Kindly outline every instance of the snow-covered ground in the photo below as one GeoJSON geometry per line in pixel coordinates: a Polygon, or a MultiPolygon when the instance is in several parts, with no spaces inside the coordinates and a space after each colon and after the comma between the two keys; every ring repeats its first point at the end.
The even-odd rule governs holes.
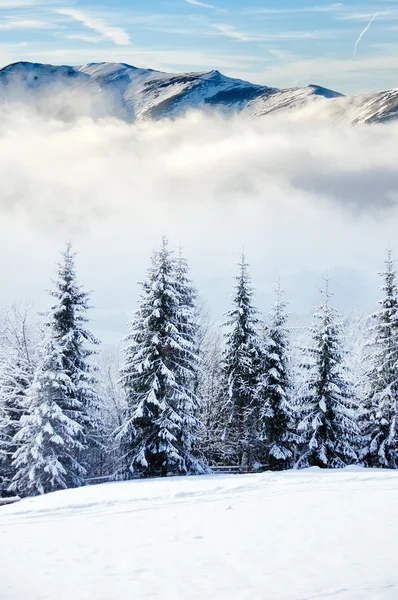
{"type": "Polygon", "coordinates": [[[398,593],[398,472],[354,469],[340,471],[307,470],[277,474],[214,476],[141,481],[109,484],[56,493],[0,508],[0,600],[134,600],[147,599],[176,600],[304,600],[328,598],[343,600],[397,600],[398,593]]]}

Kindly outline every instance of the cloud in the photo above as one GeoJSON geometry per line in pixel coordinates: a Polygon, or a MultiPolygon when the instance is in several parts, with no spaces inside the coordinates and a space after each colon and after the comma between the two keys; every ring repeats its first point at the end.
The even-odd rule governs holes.
{"type": "MultiPolygon", "coordinates": [[[[344,309],[371,304],[377,291],[377,275],[387,241],[395,239],[398,222],[397,199],[398,124],[353,127],[299,112],[256,120],[196,114],[169,121],[129,124],[112,119],[95,122],[87,118],[66,123],[11,108],[3,112],[0,128],[0,254],[8,258],[0,263],[0,279],[7,282],[2,293],[3,302],[33,298],[39,311],[46,308],[48,299],[44,292],[63,241],[70,238],[79,252],[79,277],[86,286],[96,290],[92,301],[97,308],[95,331],[108,331],[111,323],[128,321],[125,311],[133,308],[138,291],[135,283],[144,277],[150,251],[165,231],[176,246],[181,242],[192,266],[192,276],[218,318],[228,306],[236,260],[243,244],[252,264],[258,304],[264,311],[279,273],[292,311],[308,311],[311,292],[315,296],[321,273],[331,271],[337,301],[344,309]],[[108,310],[121,317],[110,318],[108,310]]],[[[116,330],[112,342],[121,334],[116,330]]]]}
{"type": "Polygon", "coordinates": [[[6,9],[21,8],[29,6],[35,6],[45,4],[46,2],[42,0],[0,0],[0,9],[6,9]]]}
{"type": "Polygon", "coordinates": [[[340,3],[334,3],[327,5],[319,5],[299,7],[283,8],[265,8],[247,9],[244,11],[250,14],[265,15],[276,15],[281,14],[281,15],[301,13],[314,13],[333,12],[338,11],[344,8],[344,4],[340,3]]]}
{"type": "MultiPolygon", "coordinates": [[[[374,12],[368,12],[364,13],[363,12],[359,13],[342,14],[337,17],[337,20],[346,21],[368,22],[374,15],[374,12]]],[[[378,19],[383,20],[390,20],[391,18],[398,17],[398,10],[382,10],[378,12],[378,19]]]]}
{"type": "Polygon", "coordinates": [[[66,35],[65,38],[71,40],[76,40],[85,42],[90,43],[99,43],[104,40],[102,36],[87,35],[81,34],[69,34],[71,35],[66,35]]]}
{"type": "Polygon", "coordinates": [[[108,24],[103,18],[96,17],[78,9],[70,8],[72,9],[65,9],[57,9],[56,12],[61,15],[67,16],[83,24],[87,28],[95,31],[105,38],[110,40],[117,45],[130,45],[131,41],[129,36],[125,30],[120,27],[116,27],[108,24]]]}
{"type": "Polygon", "coordinates": [[[341,92],[357,94],[396,87],[394,79],[391,75],[398,67],[398,44],[378,46],[380,51],[369,56],[357,58],[355,61],[344,58],[321,56],[314,58],[308,57],[293,56],[275,64],[270,64],[261,73],[257,73],[257,78],[261,81],[271,82],[273,86],[282,86],[305,85],[310,82],[319,84],[329,88],[334,88],[341,92]]]}
{"type": "Polygon", "coordinates": [[[42,50],[32,47],[21,49],[15,46],[10,54],[11,48],[6,47],[8,60],[3,62],[14,62],[20,60],[42,61],[66,64],[80,64],[88,62],[99,62],[103,61],[120,62],[167,71],[214,69],[215,65],[219,68],[243,72],[247,77],[249,65],[265,65],[268,59],[258,53],[252,53],[248,54],[189,50],[171,50],[167,48],[160,48],[156,50],[135,47],[131,49],[114,47],[110,48],[96,47],[92,49],[85,47],[49,49],[42,50]]]}
{"type": "Polygon", "coordinates": [[[40,29],[51,29],[55,27],[53,24],[43,21],[30,19],[26,19],[8,18],[0,22],[0,30],[9,30],[40,29]]]}
{"type": "Polygon", "coordinates": [[[215,24],[212,26],[221,33],[227,37],[238,40],[243,41],[260,41],[261,38],[259,38],[250,34],[243,33],[237,30],[233,26],[225,24],[215,24]]]}
{"type": "Polygon", "coordinates": [[[227,37],[241,41],[254,42],[260,42],[276,40],[294,40],[317,39],[322,39],[336,36],[336,32],[327,30],[323,31],[284,31],[262,34],[249,33],[238,31],[235,27],[228,24],[213,24],[214,28],[227,37]]]}
{"type": "Polygon", "coordinates": [[[201,2],[197,0],[183,0],[187,3],[192,5],[197,6],[204,8],[213,9],[217,10],[217,7],[213,5],[201,2]]]}

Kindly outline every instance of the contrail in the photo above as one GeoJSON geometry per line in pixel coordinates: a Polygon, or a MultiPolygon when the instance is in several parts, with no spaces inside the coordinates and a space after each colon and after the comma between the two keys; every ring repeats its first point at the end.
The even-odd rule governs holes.
{"type": "Polygon", "coordinates": [[[358,46],[362,38],[367,32],[371,26],[373,22],[379,14],[379,12],[377,12],[372,18],[368,24],[365,28],[360,34],[355,44],[354,50],[353,53],[353,58],[357,57],[356,56],[358,46]]]}

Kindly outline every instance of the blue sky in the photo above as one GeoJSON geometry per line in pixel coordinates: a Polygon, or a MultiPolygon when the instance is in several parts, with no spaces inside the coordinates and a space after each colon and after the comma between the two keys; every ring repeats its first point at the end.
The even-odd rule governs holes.
{"type": "Polygon", "coordinates": [[[359,2],[351,1],[332,3],[320,0],[182,0],[0,0],[0,66],[19,60],[71,64],[105,61],[126,62],[137,66],[169,71],[202,71],[216,68],[228,75],[278,87],[315,83],[347,93],[398,87],[398,0],[359,2]],[[354,53],[355,43],[373,18],[373,22],[361,38],[354,53]]]}

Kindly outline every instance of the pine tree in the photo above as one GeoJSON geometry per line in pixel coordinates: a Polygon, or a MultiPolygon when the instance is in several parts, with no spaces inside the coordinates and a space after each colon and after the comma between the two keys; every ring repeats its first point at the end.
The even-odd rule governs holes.
{"type": "Polygon", "coordinates": [[[70,487],[77,487],[83,484],[86,471],[77,459],[86,448],[85,443],[84,427],[71,417],[72,411],[63,409],[75,392],[75,386],[64,369],[64,354],[56,339],[50,338],[43,351],[43,360],[35,375],[35,379],[27,395],[29,413],[21,418],[21,428],[15,437],[15,442],[21,444],[14,455],[13,466],[16,472],[10,489],[24,496],[38,495],[70,487]]]}
{"type": "Polygon", "coordinates": [[[264,400],[262,416],[266,433],[266,454],[265,461],[271,470],[282,470],[288,468],[293,457],[292,449],[300,438],[292,432],[292,418],[293,413],[290,401],[290,397],[292,390],[289,361],[289,340],[286,325],[287,321],[286,308],[287,304],[282,299],[282,290],[279,282],[276,291],[276,301],[272,308],[265,336],[264,382],[262,396],[264,400]]]}
{"type": "Polygon", "coordinates": [[[153,254],[147,280],[143,283],[139,307],[131,324],[124,355],[124,363],[121,373],[121,381],[126,392],[128,407],[126,422],[118,434],[123,447],[126,464],[125,477],[150,477],[203,472],[203,467],[190,451],[195,445],[198,400],[193,390],[193,383],[196,373],[196,360],[194,337],[194,326],[191,321],[193,295],[186,278],[186,267],[176,261],[164,237],[160,250],[153,254]]]}
{"type": "Polygon", "coordinates": [[[224,413],[223,382],[223,371],[222,367],[223,355],[223,340],[219,330],[210,329],[206,333],[200,351],[201,360],[198,386],[198,390],[201,400],[201,405],[199,439],[200,451],[207,464],[212,465],[223,464],[223,457],[227,454],[223,437],[225,426],[223,419],[224,413]]]}
{"type": "Polygon", "coordinates": [[[94,352],[91,346],[99,343],[85,327],[87,320],[86,313],[89,308],[88,295],[77,283],[75,268],[75,258],[69,243],[62,255],[62,260],[58,267],[58,278],[55,284],[55,290],[50,294],[58,301],[52,306],[45,325],[47,338],[41,363],[35,377],[35,383],[29,395],[32,405],[28,407],[29,414],[24,419],[21,434],[15,437],[22,445],[14,456],[14,465],[17,470],[12,487],[16,491],[29,494],[35,489],[39,494],[41,489],[48,492],[50,484],[46,478],[48,470],[52,471],[52,458],[55,445],[59,447],[57,462],[63,467],[57,470],[63,477],[51,479],[56,489],[63,487],[76,487],[84,484],[84,478],[89,467],[89,459],[95,439],[98,396],[94,389],[95,379],[93,366],[89,361],[94,352]],[[37,459],[34,472],[28,468],[32,453],[36,453],[37,459]],[[68,428],[63,440],[57,420],[68,428]],[[32,429],[35,433],[36,446],[32,447],[32,429]],[[37,485],[31,482],[32,472],[38,481],[37,485]],[[50,462],[46,463],[45,459],[39,457],[47,457],[50,462]]]}
{"type": "Polygon", "coordinates": [[[386,262],[386,270],[381,275],[384,281],[382,289],[385,297],[380,301],[381,309],[371,317],[374,324],[371,328],[372,341],[370,345],[373,351],[371,358],[372,367],[369,373],[369,392],[365,402],[363,420],[363,447],[361,451],[361,457],[367,466],[373,467],[398,468],[398,319],[398,293],[396,281],[396,272],[390,250],[386,262]]]}
{"type": "Polygon", "coordinates": [[[181,354],[181,363],[183,367],[181,373],[183,386],[190,391],[189,410],[186,410],[186,398],[182,402],[180,410],[184,416],[184,421],[182,425],[182,431],[183,445],[189,453],[197,452],[198,417],[201,405],[198,393],[199,355],[199,329],[197,305],[197,292],[189,276],[189,268],[187,260],[182,256],[182,248],[180,247],[178,258],[174,261],[176,290],[178,294],[178,302],[177,306],[179,314],[177,318],[180,333],[191,356],[181,354]]]}
{"type": "Polygon", "coordinates": [[[30,305],[19,306],[15,305],[4,312],[0,327],[2,342],[0,369],[0,486],[4,495],[9,486],[15,473],[12,464],[12,457],[18,447],[14,439],[21,426],[21,418],[27,411],[27,392],[32,383],[35,365],[34,336],[33,328],[30,323],[29,318],[30,305]]]}
{"type": "Polygon", "coordinates": [[[261,454],[261,431],[259,430],[260,414],[265,412],[265,408],[261,402],[261,394],[263,359],[262,346],[259,334],[259,327],[258,310],[254,307],[252,302],[253,292],[247,263],[244,254],[242,254],[239,273],[236,279],[235,293],[233,299],[233,308],[227,314],[227,320],[225,325],[229,330],[226,336],[223,371],[226,394],[224,417],[226,423],[224,436],[229,461],[246,469],[251,469],[258,461],[261,454]]]}
{"type": "Polygon", "coordinates": [[[313,345],[307,352],[312,361],[308,365],[308,378],[303,392],[301,412],[302,417],[298,428],[306,440],[305,448],[298,462],[299,467],[314,466],[325,468],[340,468],[356,462],[357,456],[355,448],[358,440],[359,430],[356,420],[357,405],[354,400],[351,386],[346,376],[343,363],[344,353],[342,349],[341,334],[337,313],[330,305],[330,295],[327,281],[323,293],[323,301],[314,314],[314,324],[311,330],[313,345]]]}
{"type": "Polygon", "coordinates": [[[3,416],[0,434],[0,480],[4,489],[8,487],[14,475],[14,469],[12,465],[12,458],[18,447],[15,438],[21,427],[21,418],[27,411],[27,392],[32,382],[33,374],[31,369],[32,365],[26,362],[22,357],[16,356],[14,352],[10,351],[9,355],[4,361],[0,368],[1,370],[0,383],[1,411],[3,416]]]}

